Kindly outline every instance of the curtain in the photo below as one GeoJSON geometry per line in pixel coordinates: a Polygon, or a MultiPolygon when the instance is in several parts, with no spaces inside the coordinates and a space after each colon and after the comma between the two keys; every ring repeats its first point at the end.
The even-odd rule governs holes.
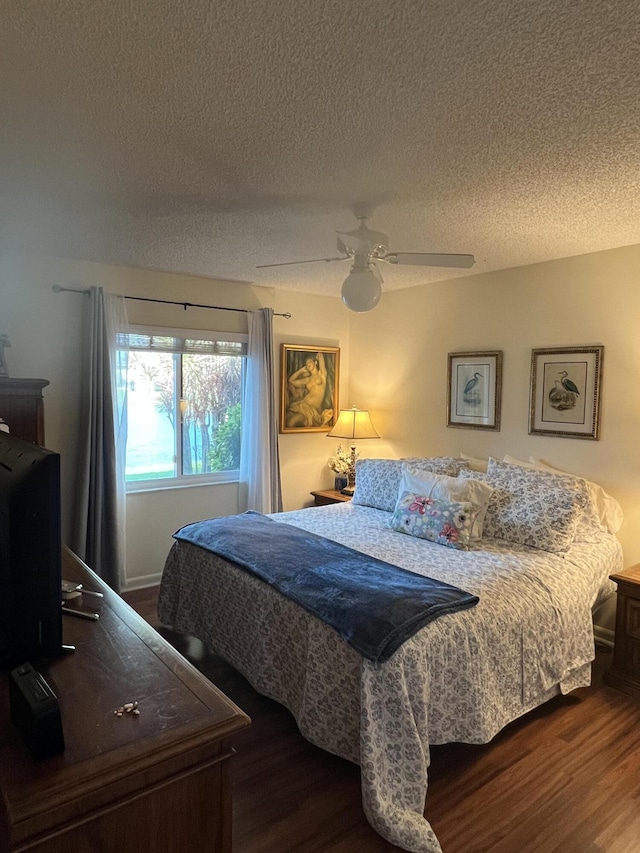
{"type": "Polygon", "coordinates": [[[239,497],[240,509],[250,509],[265,513],[282,511],[282,502],[278,442],[277,410],[276,405],[273,347],[273,311],[269,308],[248,313],[248,353],[242,405],[242,432],[240,462],[240,484],[239,497]]]}
{"type": "Polygon", "coordinates": [[[127,353],[116,348],[116,333],[128,331],[124,297],[107,294],[102,288],[90,287],[85,306],[82,353],[82,410],[80,426],[77,494],[73,549],[87,564],[115,590],[119,591],[124,578],[125,560],[125,484],[127,353]]]}

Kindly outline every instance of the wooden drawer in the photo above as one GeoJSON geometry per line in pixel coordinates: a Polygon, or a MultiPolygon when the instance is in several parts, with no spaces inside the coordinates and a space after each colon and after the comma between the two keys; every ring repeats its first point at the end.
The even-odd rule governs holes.
{"type": "Polygon", "coordinates": [[[640,563],[622,572],[610,576],[618,585],[614,653],[613,666],[604,676],[606,683],[640,699],[640,563]]]}

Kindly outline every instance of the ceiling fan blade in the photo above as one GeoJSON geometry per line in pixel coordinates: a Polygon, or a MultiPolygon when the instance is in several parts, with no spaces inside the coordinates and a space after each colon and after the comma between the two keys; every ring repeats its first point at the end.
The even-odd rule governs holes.
{"type": "Polygon", "coordinates": [[[343,254],[345,258],[348,257],[353,257],[354,251],[349,248],[338,236],[336,243],[338,250],[343,254]]]}
{"type": "Polygon", "coordinates": [[[349,259],[345,257],[335,257],[333,258],[328,258],[314,259],[295,261],[278,263],[257,265],[256,268],[264,268],[291,265],[325,262],[327,263],[335,261],[343,261],[349,259]]]}
{"type": "Polygon", "coordinates": [[[383,260],[389,263],[393,264],[434,266],[439,267],[471,268],[475,262],[474,256],[470,254],[425,253],[392,253],[386,255],[383,260]]]}

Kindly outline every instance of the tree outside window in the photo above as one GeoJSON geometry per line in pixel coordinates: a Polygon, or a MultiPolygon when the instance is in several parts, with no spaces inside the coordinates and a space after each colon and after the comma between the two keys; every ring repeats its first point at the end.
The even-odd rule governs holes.
{"type": "MultiPolygon", "coordinates": [[[[165,351],[161,348],[178,348],[174,338],[169,345],[164,340],[149,336],[148,341],[130,336],[136,346],[129,346],[128,377],[128,431],[126,461],[126,480],[129,485],[168,480],[219,479],[221,474],[237,473],[240,463],[241,418],[242,414],[241,397],[245,355],[165,351]]],[[[209,342],[185,341],[184,349],[200,344],[202,349],[214,348],[209,342]]]]}

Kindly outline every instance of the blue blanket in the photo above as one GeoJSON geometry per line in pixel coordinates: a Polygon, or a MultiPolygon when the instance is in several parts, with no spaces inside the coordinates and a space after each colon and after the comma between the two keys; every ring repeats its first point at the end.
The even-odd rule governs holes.
{"type": "Polygon", "coordinates": [[[474,606],[478,601],[477,597],[448,584],[421,576],[377,559],[318,535],[254,512],[188,524],[174,534],[174,538],[188,542],[212,552],[247,569],[335,629],[346,642],[367,659],[380,663],[388,659],[415,632],[437,617],[474,606]]]}

